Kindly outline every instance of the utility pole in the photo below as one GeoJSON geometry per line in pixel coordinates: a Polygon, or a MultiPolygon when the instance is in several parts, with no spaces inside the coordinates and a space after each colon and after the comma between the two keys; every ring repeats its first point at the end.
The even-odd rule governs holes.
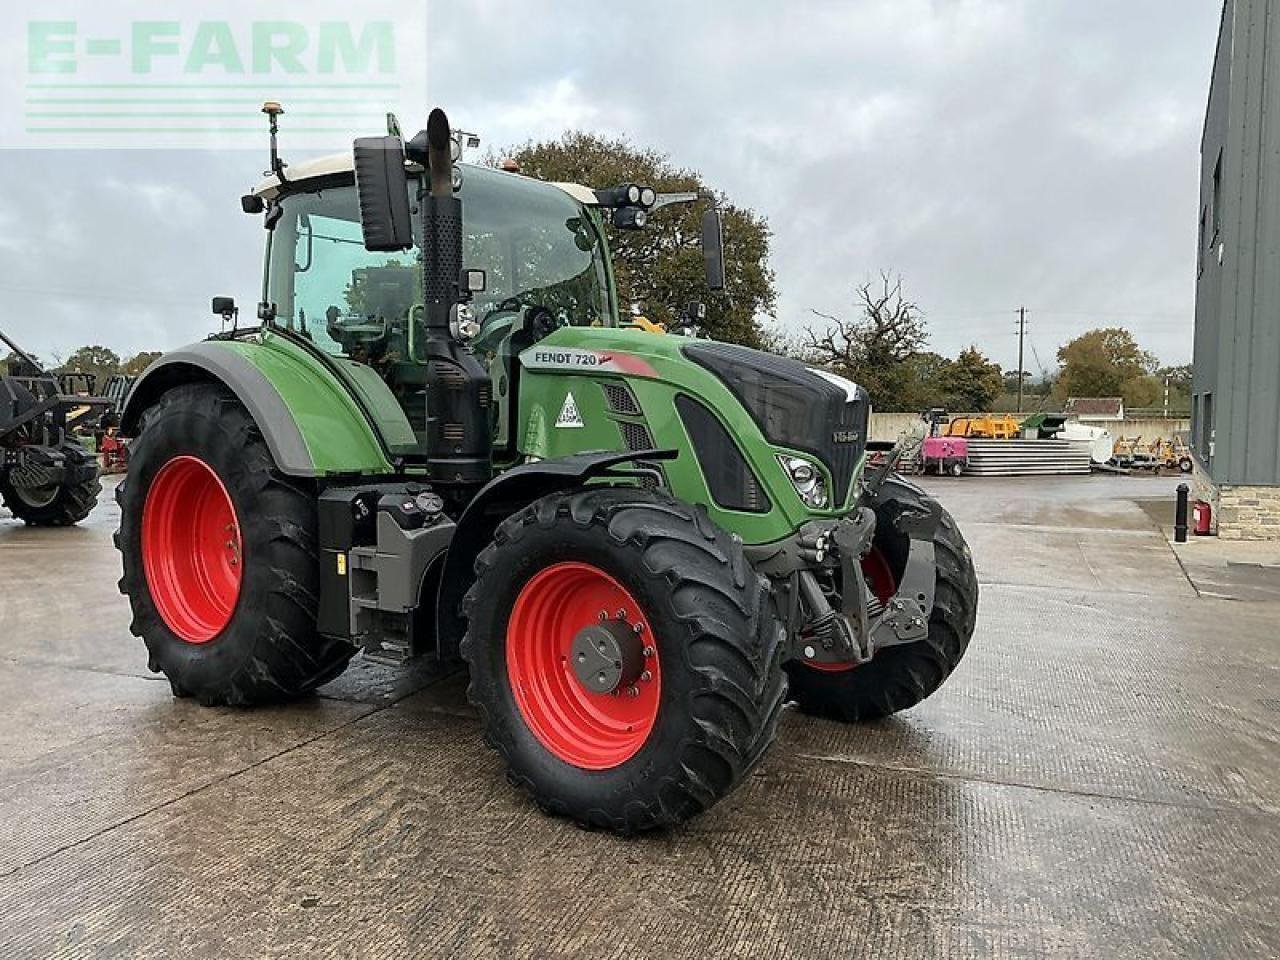
{"type": "Polygon", "coordinates": [[[1023,411],[1024,373],[1024,344],[1026,321],[1026,309],[1023,305],[1018,311],[1019,315],[1018,328],[1018,369],[1017,410],[1019,414],[1023,411]]]}
{"type": "Polygon", "coordinates": [[[1170,378],[1167,374],[1164,378],[1163,409],[1163,415],[1166,420],[1169,416],[1170,386],[1170,378]]]}

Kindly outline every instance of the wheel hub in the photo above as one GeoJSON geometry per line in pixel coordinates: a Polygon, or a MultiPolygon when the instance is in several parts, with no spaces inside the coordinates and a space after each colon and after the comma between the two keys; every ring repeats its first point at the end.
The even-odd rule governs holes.
{"type": "Polygon", "coordinates": [[[590,692],[601,694],[612,693],[622,687],[629,687],[640,678],[644,668],[643,644],[634,629],[624,621],[613,619],[584,627],[574,636],[571,646],[571,665],[578,682],[590,692]]]}
{"type": "Polygon", "coordinates": [[[241,590],[243,545],[238,519],[229,493],[214,469],[197,457],[184,455],[169,460],[154,476],[143,509],[141,546],[143,565],[151,597],[163,622],[181,639],[189,643],[206,643],[218,635],[231,620],[241,590]]]}
{"type": "Polygon", "coordinates": [[[510,614],[506,638],[507,672],[516,706],[532,734],[557,758],[582,769],[603,770],[625,763],[640,751],[657,721],[661,696],[661,666],[657,639],[638,600],[611,575],[589,563],[570,561],[550,564],[531,577],[520,590],[510,614]]]}

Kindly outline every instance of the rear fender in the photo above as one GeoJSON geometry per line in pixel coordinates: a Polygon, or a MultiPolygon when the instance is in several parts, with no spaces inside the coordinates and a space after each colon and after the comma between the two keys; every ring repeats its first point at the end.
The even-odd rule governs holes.
{"type": "Polygon", "coordinates": [[[264,438],[279,470],[286,475],[309,477],[348,474],[386,474],[394,470],[378,437],[344,386],[319,364],[302,360],[296,355],[248,341],[209,340],[168,353],[151,365],[130,392],[121,415],[121,435],[136,436],[143,412],[172,387],[195,382],[218,382],[231,391],[251,415],[264,438]]]}

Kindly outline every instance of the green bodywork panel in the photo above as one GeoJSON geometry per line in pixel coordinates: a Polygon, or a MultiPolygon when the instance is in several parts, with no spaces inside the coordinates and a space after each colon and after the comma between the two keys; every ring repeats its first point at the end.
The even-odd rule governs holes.
{"type": "Polygon", "coordinates": [[[416,451],[416,438],[395,397],[372,368],[337,356],[324,362],[284,336],[265,331],[251,339],[209,341],[220,348],[236,352],[259,370],[271,383],[295,421],[312,460],[316,475],[349,474],[387,474],[395,471],[387,456],[416,451]],[[376,425],[376,432],[354,397],[359,397],[376,425]]]}
{"type": "MultiPolygon", "coordinates": [[[[627,421],[646,424],[656,448],[680,450],[678,459],[661,464],[673,494],[686,502],[705,505],[713,521],[751,544],[783,539],[808,519],[843,515],[852,508],[865,458],[858,465],[847,501],[830,510],[815,510],[803,503],[778,461],[777,454],[795,454],[813,460],[812,455],[772,445],[729,389],[712,373],[680,353],[688,338],[627,328],[578,328],[563,327],[520,354],[519,413],[513,424],[520,455],[548,459],[587,451],[627,449],[620,426],[627,421]],[[767,514],[720,508],[713,500],[674,402],[679,393],[698,399],[719,418],[752,468],[774,507],[767,514]],[[602,384],[625,381],[641,407],[642,417],[629,417],[610,412],[602,384]],[[583,426],[556,423],[570,392],[583,426]]],[[[833,481],[825,466],[818,464],[831,490],[833,481]]]]}

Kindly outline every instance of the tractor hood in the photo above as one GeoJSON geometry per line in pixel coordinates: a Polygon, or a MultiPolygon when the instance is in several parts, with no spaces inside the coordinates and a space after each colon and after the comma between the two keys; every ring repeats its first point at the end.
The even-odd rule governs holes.
{"type": "Polygon", "coordinates": [[[519,354],[521,370],[520,411],[513,430],[519,453],[544,460],[592,449],[692,449],[703,468],[702,479],[678,476],[695,462],[686,456],[661,468],[691,502],[708,502],[736,512],[723,520],[734,525],[748,543],[776,540],[813,515],[841,514],[856,498],[854,482],[865,456],[870,404],[866,392],[849,381],[786,358],[740,346],[630,328],[561,328],[519,354]],[[824,507],[802,503],[782,462],[790,455],[806,457],[826,475],[830,497],[824,507]],[[704,496],[690,486],[708,478],[708,491],[704,496]],[[630,391],[617,390],[618,381],[626,381],[630,391]]]}
{"type": "Polygon", "coordinates": [[[825,464],[832,474],[837,503],[846,497],[855,470],[866,446],[870,406],[867,392],[852,382],[828,372],[809,368],[795,360],[736,345],[707,341],[691,341],[681,349],[686,357],[713,373],[736,397],[771,443],[811,453],[825,464]]]}

